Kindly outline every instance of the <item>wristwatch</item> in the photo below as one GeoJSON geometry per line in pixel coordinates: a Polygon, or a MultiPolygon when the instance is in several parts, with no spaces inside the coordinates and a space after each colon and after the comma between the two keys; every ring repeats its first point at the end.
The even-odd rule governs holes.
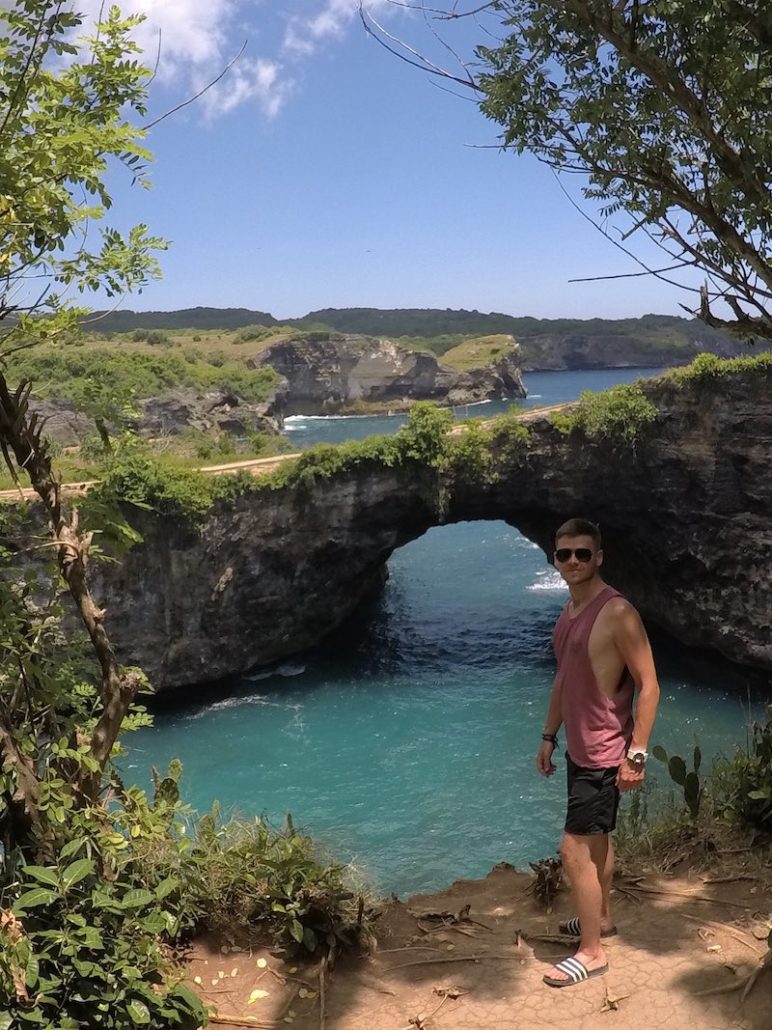
{"type": "Polygon", "coordinates": [[[644,769],[648,755],[646,751],[632,748],[627,751],[626,756],[629,762],[637,769],[644,769]]]}

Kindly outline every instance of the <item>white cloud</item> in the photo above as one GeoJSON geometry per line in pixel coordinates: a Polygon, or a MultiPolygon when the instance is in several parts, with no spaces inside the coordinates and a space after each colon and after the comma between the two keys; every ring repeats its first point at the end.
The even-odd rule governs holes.
{"type": "MultiPolygon", "coordinates": [[[[216,117],[249,102],[256,104],[266,117],[275,118],[295,88],[295,69],[325,42],[340,38],[358,15],[359,0],[295,0],[302,12],[283,20],[273,0],[265,3],[261,0],[119,0],[122,13],[141,13],[147,17],[134,35],[142,47],[148,64],[154,64],[160,41],[160,59],[157,74],[160,81],[181,91],[196,92],[217,76],[239,50],[245,39],[249,41],[246,51],[228,72],[202,99],[202,108],[209,117],[216,117]],[[255,42],[271,32],[261,32],[267,28],[279,34],[272,53],[255,56],[255,42]]],[[[73,6],[93,22],[99,15],[102,0],[73,0],[73,6]]],[[[366,7],[374,13],[393,7],[388,0],[365,0],[366,7]]]]}
{"type": "MultiPolygon", "coordinates": [[[[331,37],[340,37],[350,22],[358,15],[360,5],[358,0],[316,0],[305,15],[297,15],[291,18],[288,24],[284,40],[284,49],[290,53],[307,54],[314,52],[320,42],[331,37]]],[[[364,0],[365,9],[375,14],[390,7],[394,10],[394,5],[387,0],[364,0]]]]}

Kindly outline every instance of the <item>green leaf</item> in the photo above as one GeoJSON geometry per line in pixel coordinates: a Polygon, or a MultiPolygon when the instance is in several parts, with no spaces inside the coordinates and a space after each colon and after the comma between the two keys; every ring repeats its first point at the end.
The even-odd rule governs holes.
{"type": "Polygon", "coordinates": [[[84,879],[95,871],[94,861],[90,859],[83,858],[75,861],[68,866],[62,875],[62,879],[64,890],[67,891],[76,884],[84,879]]]}
{"type": "Polygon", "coordinates": [[[299,943],[303,943],[304,929],[301,923],[297,920],[293,919],[290,924],[290,935],[299,943]]]}
{"type": "Polygon", "coordinates": [[[748,793],[748,798],[754,800],[765,800],[770,798],[770,789],[762,789],[758,790],[755,790],[748,793]]]}
{"type": "Polygon", "coordinates": [[[50,886],[59,887],[58,870],[50,867],[34,866],[22,866],[23,870],[25,874],[32,877],[40,883],[48,884],[50,886]]]}
{"type": "Polygon", "coordinates": [[[148,1007],[144,1002],[135,999],[130,1002],[127,1007],[127,1012],[135,1024],[140,1025],[148,1025],[150,1022],[150,1013],[148,1007]]]}
{"type": "Polygon", "coordinates": [[[28,959],[26,965],[26,972],[25,977],[26,983],[29,988],[34,989],[39,980],[39,962],[37,957],[33,954],[31,954],[28,959]]]}
{"type": "Polygon", "coordinates": [[[58,896],[56,892],[46,888],[38,887],[24,893],[19,897],[12,909],[15,915],[21,913],[28,909],[48,904],[55,900],[58,896]]]}
{"type": "Polygon", "coordinates": [[[158,900],[162,900],[166,897],[178,887],[180,882],[179,879],[170,876],[161,881],[156,888],[155,895],[158,900]]]}
{"type": "Polygon", "coordinates": [[[59,860],[66,860],[76,853],[84,846],[85,842],[81,839],[76,839],[70,841],[64,845],[59,854],[59,860]]]}
{"type": "Polygon", "coordinates": [[[126,908],[137,908],[145,906],[153,902],[155,898],[151,892],[145,889],[134,889],[128,891],[120,901],[121,907],[126,908]]]}
{"type": "Polygon", "coordinates": [[[12,1025],[13,1021],[13,1017],[9,1013],[5,1012],[0,1012],[0,1030],[11,1030],[12,1025]]]}
{"type": "Polygon", "coordinates": [[[666,764],[668,763],[668,757],[667,753],[663,747],[657,744],[652,751],[653,756],[658,760],[666,764]]]}
{"type": "Polygon", "coordinates": [[[173,993],[175,997],[179,997],[192,1013],[197,1014],[201,1013],[203,1016],[203,1007],[200,998],[189,988],[183,984],[178,984],[174,989],[173,993]]]}

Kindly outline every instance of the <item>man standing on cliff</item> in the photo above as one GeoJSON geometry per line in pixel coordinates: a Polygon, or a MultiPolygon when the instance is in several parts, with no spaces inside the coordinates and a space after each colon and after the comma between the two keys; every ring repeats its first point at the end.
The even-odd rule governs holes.
{"type": "Polygon", "coordinates": [[[551,987],[566,987],[606,972],[608,967],[601,940],[617,934],[611,915],[609,899],[613,870],[613,849],[610,836],[615,827],[620,793],[637,788],[643,781],[649,740],[659,700],[659,688],[651,650],[644,626],[636,609],[602,579],[599,572],[603,558],[599,528],[587,520],[575,518],[563,524],[556,533],[554,564],[570,589],[570,599],[558,619],[553,632],[553,644],[558,664],[536,765],[544,777],[555,773],[552,757],[561,724],[565,726],[568,775],[568,809],[561,849],[563,867],[571,883],[576,915],[560,926],[560,932],[579,936],[581,942],[575,955],[558,963],[543,979],[551,987]],[[638,699],[634,718],[632,700],[637,689],[638,699]]]}

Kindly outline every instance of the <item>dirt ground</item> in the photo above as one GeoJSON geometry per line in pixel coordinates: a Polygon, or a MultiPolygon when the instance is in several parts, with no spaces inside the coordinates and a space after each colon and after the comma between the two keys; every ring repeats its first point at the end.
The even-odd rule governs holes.
{"type": "Polygon", "coordinates": [[[742,986],[767,954],[766,936],[772,926],[772,894],[758,878],[693,873],[620,878],[613,896],[619,936],[607,940],[608,974],[568,988],[554,989],[542,984],[542,974],[556,961],[572,953],[572,940],[548,939],[558,933],[558,922],[571,915],[569,891],[560,891],[549,916],[533,895],[533,877],[501,864],[482,880],[456,882],[445,892],[386,902],[376,923],[377,948],[370,957],[342,960],[324,976],[320,993],[320,964],[296,966],[266,951],[226,951],[206,942],[198,942],[190,959],[190,974],[200,994],[214,1010],[211,1025],[281,1030],[290,1025],[299,1030],[594,1030],[605,1027],[617,1030],[772,1030],[772,964],[763,968],[743,1003],[742,986]],[[736,988],[722,993],[704,994],[715,988],[736,988]]]}

